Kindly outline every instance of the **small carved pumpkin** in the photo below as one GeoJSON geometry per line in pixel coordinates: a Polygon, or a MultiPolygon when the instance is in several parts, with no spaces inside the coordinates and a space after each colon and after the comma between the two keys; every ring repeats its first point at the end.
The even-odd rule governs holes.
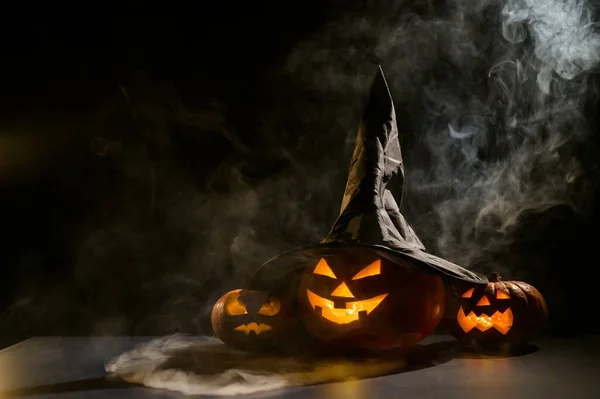
{"type": "Polygon", "coordinates": [[[277,298],[266,292],[238,289],[229,292],[222,296],[214,305],[211,316],[211,321],[213,329],[218,338],[228,345],[245,350],[264,350],[276,348],[291,339],[287,335],[293,328],[295,324],[295,319],[290,311],[288,303],[277,298]]]}
{"type": "Polygon", "coordinates": [[[543,329],[547,320],[547,305],[541,293],[531,285],[520,281],[502,281],[499,273],[492,273],[486,286],[478,287],[464,287],[457,291],[455,286],[455,295],[459,296],[454,309],[453,324],[450,329],[453,335],[458,339],[470,339],[482,344],[509,343],[519,344],[526,342],[543,329]]]}
{"type": "Polygon", "coordinates": [[[378,351],[398,349],[413,345],[433,332],[443,315],[444,303],[444,287],[440,277],[415,271],[409,264],[402,265],[377,257],[373,251],[350,249],[339,249],[325,254],[303,272],[299,286],[298,298],[300,313],[307,329],[316,337],[325,343],[344,348],[359,348],[378,351]]]}

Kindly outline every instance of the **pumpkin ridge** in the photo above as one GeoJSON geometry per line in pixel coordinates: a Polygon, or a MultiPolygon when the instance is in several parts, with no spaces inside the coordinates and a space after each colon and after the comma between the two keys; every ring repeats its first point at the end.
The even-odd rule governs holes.
{"type": "Polygon", "coordinates": [[[514,281],[507,282],[512,286],[512,291],[516,293],[515,298],[517,298],[522,299],[527,307],[529,306],[529,298],[526,290],[524,289],[514,281]]]}

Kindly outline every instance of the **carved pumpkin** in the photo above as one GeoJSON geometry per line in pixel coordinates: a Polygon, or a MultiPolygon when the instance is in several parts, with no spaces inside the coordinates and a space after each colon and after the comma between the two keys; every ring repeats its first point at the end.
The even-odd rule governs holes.
{"type": "Polygon", "coordinates": [[[216,335],[226,344],[240,349],[251,350],[263,350],[276,348],[281,345],[283,341],[289,341],[288,334],[296,323],[287,303],[271,295],[267,292],[238,289],[229,292],[222,296],[214,305],[211,316],[212,327],[216,335]]]}
{"type": "Polygon", "coordinates": [[[453,324],[450,329],[453,335],[459,339],[469,339],[484,344],[507,343],[525,343],[543,329],[547,320],[547,304],[541,293],[531,285],[520,281],[502,281],[499,273],[492,273],[486,286],[480,287],[463,287],[458,292],[455,287],[455,295],[459,296],[454,309],[453,324]]]}
{"type": "Polygon", "coordinates": [[[440,277],[416,271],[408,265],[397,264],[385,259],[378,258],[374,252],[362,250],[340,249],[332,253],[325,254],[303,272],[299,286],[298,296],[300,313],[307,329],[322,342],[345,348],[362,348],[376,351],[398,349],[413,345],[433,332],[443,315],[444,303],[444,287],[440,277]]]}

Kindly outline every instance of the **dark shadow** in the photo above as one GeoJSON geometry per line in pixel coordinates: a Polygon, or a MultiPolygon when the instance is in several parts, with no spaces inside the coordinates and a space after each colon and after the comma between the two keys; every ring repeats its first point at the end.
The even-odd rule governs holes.
{"type": "Polygon", "coordinates": [[[443,364],[457,357],[459,350],[456,341],[445,341],[422,345],[417,345],[416,350],[407,354],[406,357],[407,364],[395,374],[418,370],[443,364]]]}
{"type": "Polygon", "coordinates": [[[118,378],[110,377],[102,377],[98,378],[88,379],[73,381],[69,381],[60,383],[43,385],[29,388],[25,388],[6,391],[0,391],[0,398],[27,397],[27,396],[44,395],[63,393],[100,390],[130,388],[136,386],[136,385],[124,381],[118,378]]]}
{"type": "Polygon", "coordinates": [[[460,346],[460,355],[456,358],[467,359],[482,359],[505,358],[524,356],[537,352],[540,348],[536,345],[527,343],[528,344],[514,345],[509,345],[487,346],[468,344],[460,346]]]}

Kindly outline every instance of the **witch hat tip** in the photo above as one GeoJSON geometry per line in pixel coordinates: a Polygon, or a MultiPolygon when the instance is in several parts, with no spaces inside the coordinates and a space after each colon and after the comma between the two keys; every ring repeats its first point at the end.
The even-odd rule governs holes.
{"type": "Polygon", "coordinates": [[[378,69],[371,83],[369,91],[369,99],[365,108],[364,113],[372,116],[381,114],[380,117],[382,124],[389,116],[391,105],[393,108],[393,102],[390,90],[381,65],[378,65],[378,69]]]}
{"type": "Polygon", "coordinates": [[[386,78],[381,65],[378,65],[377,71],[374,78],[372,82],[372,87],[381,86],[385,87],[386,91],[389,91],[389,89],[386,78]]]}

